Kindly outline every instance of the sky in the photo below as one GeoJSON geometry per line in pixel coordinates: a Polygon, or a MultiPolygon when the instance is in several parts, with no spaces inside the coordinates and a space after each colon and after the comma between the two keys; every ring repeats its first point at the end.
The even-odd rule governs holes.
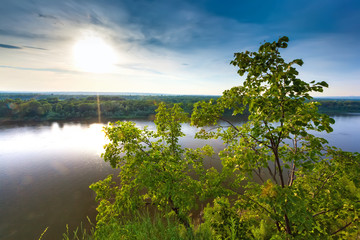
{"type": "Polygon", "coordinates": [[[300,73],[299,77],[306,81],[325,81],[330,85],[322,94],[313,96],[360,96],[360,0],[354,0],[202,0],[55,0],[2,0],[0,4],[0,91],[57,92],[120,92],[219,95],[225,90],[242,84],[244,78],[237,75],[237,69],[229,64],[235,52],[250,51],[257,51],[263,41],[275,41],[282,36],[290,37],[289,47],[280,53],[288,61],[298,58],[303,59],[305,65],[297,68],[300,73]]]}

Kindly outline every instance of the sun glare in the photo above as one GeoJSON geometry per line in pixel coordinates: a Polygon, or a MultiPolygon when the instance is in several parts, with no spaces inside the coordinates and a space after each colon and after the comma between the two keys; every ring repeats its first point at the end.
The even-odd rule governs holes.
{"type": "Polygon", "coordinates": [[[104,40],[99,37],[92,36],[88,36],[76,42],[73,48],[73,57],[75,66],[78,70],[86,72],[99,73],[108,73],[114,71],[116,60],[117,62],[117,57],[115,52],[108,43],[107,44],[104,40]]]}

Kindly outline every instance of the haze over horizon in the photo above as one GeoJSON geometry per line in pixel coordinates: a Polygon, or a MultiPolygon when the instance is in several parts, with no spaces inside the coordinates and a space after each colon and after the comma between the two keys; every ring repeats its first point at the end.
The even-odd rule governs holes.
{"type": "MultiPolygon", "coordinates": [[[[55,95],[85,95],[83,96],[92,95],[97,95],[101,96],[106,95],[120,96],[124,95],[145,96],[210,96],[219,97],[223,94],[207,94],[175,93],[168,93],[146,92],[106,92],[84,91],[0,91],[0,95],[3,94],[8,95],[6,94],[11,94],[15,96],[20,94],[33,95],[47,95],[51,94],[55,95]]],[[[326,95],[318,95],[312,97],[316,98],[337,99],[353,99],[351,100],[360,99],[360,95],[347,95],[349,96],[337,95],[330,96],[326,95]]]]}
{"type": "Polygon", "coordinates": [[[4,0],[0,8],[0,91],[25,92],[133,92],[139,93],[219,95],[225,90],[242,83],[243,78],[237,76],[237,69],[229,65],[234,53],[249,50],[255,52],[263,41],[275,41],[283,35],[290,37],[289,47],[281,52],[286,61],[301,57],[304,61],[304,66],[297,68],[300,73],[300,78],[307,81],[327,81],[330,87],[320,96],[360,96],[360,43],[360,2],[355,0],[286,1],[282,0],[269,2],[264,0],[244,1],[226,1],[202,0],[194,2],[185,0],[121,1],[72,0],[56,1],[51,0],[17,1],[4,0]]]}

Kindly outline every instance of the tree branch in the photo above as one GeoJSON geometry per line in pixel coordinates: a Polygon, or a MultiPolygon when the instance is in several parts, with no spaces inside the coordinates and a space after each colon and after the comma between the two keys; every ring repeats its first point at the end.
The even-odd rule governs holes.
{"type": "Polygon", "coordinates": [[[263,122],[269,132],[271,137],[270,141],[274,141],[274,137],[272,133],[271,134],[271,129],[270,128],[265,120],[263,120],[263,122]]]}
{"type": "MultiPolygon", "coordinates": [[[[278,184],[275,174],[277,173],[275,172],[274,174],[269,166],[268,165],[267,168],[271,176],[275,182],[277,184],[278,184]]],[[[276,166],[275,169],[276,171],[276,166]]]]}
{"type": "MultiPolygon", "coordinates": [[[[284,125],[283,121],[280,121],[280,124],[281,130],[278,136],[277,144],[277,148],[278,147],[282,137],[283,129],[283,125],[284,125]]],[[[285,112],[283,102],[284,100],[282,99],[280,103],[281,107],[282,115],[282,119],[286,118],[285,117],[285,112]]],[[[283,89],[285,88],[283,87],[282,87],[283,89]]]]}
{"type": "Polygon", "coordinates": [[[269,148],[271,148],[271,146],[266,144],[265,144],[266,143],[257,139],[253,136],[251,134],[247,134],[258,143],[264,144],[265,146],[269,148]]]}
{"type": "Polygon", "coordinates": [[[151,156],[145,151],[143,149],[141,146],[142,145],[139,145],[139,149],[149,157],[151,156]]]}
{"type": "MultiPolygon", "coordinates": [[[[224,118],[220,117],[218,117],[219,119],[224,121],[228,123],[228,125],[229,123],[231,127],[238,132],[240,132],[240,130],[232,123],[228,120],[224,118]]],[[[248,135],[252,138],[258,143],[264,144],[266,147],[271,148],[271,146],[266,144],[265,143],[265,142],[259,140],[254,137],[250,134],[248,135]]],[[[239,134],[243,137],[245,136],[241,133],[239,134]]],[[[255,150],[254,148],[253,150],[255,150]]]]}
{"type": "Polygon", "coordinates": [[[322,186],[318,189],[316,193],[314,193],[313,198],[314,198],[319,194],[321,189],[323,189],[326,183],[330,178],[334,177],[337,172],[335,171],[332,175],[328,176],[323,182],[322,186]]]}
{"type": "MultiPolygon", "coordinates": [[[[338,208],[333,209],[325,210],[327,211],[322,211],[313,215],[312,217],[315,217],[319,215],[327,213],[333,211],[337,211],[344,208],[343,206],[338,208]]],[[[350,208],[346,210],[352,211],[355,209],[350,208]]],[[[354,202],[358,202],[360,201],[356,201],[354,202]]]]}
{"type": "Polygon", "coordinates": [[[350,226],[351,224],[359,220],[357,219],[356,219],[352,221],[342,227],[336,231],[330,234],[330,235],[334,235],[350,226]]]}
{"type": "Polygon", "coordinates": [[[337,209],[333,209],[325,211],[324,211],[317,213],[312,216],[313,218],[319,215],[327,213],[332,211],[339,210],[337,209]]]}
{"type": "MultiPolygon", "coordinates": [[[[275,160],[275,162],[279,171],[279,175],[281,184],[281,187],[284,188],[285,186],[283,174],[282,169],[280,162],[280,159],[278,153],[278,149],[274,147],[271,148],[274,154],[275,160]]],[[[272,140],[271,139],[271,143],[274,144],[272,140]]]]}
{"type": "Polygon", "coordinates": [[[263,184],[264,182],[264,181],[262,177],[261,176],[261,168],[258,168],[258,172],[259,171],[258,173],[254,168],[253,171],[259,178],[262,182],[263,184]]]}
{"type": "Polygon", "coordinates": [[[242,195],[242,197],[244,197],[251,201],[257,205],[261,208],[265,210],[265,211],[271,215],[274,213],[271,212],[259,203],[249,197],[245,195],[242,195]]]}
{"type": "MultiPolygon", "coordinates": [[[[295,160],[293,160],[293,163],[290,176],[288,184],[288,186],[292,186],[293,183],[295,179],[295,171],[296,169],[295,160]]],[[[296,157],[297,151],[297,138],[296,138],[297,136],[295,135],[293,140],[294,148],[294,154],[296,157]]]]}
{"type": "Polygon", "coordinates": [[[224,119],[226,118],[219,117],[219,119],[226,122],[232,126],[234,130],[235,129],[238,133],[240,131],[235,125],[228,120],[224,119]]]}

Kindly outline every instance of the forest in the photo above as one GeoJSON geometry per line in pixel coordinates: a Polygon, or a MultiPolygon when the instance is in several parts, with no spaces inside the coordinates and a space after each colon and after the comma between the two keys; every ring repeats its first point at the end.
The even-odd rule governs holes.
{"type": "Polygon", "coordinates": [[[123,119],[150,118],[154,116],[157,104],[161,102],[174,103],[181,103],[185,111],[191,112],[195,102],[203,100],[209,100],[211,96],[171,96],[121,95],[117,96],[107,95],[62,95],[22,94],[0,94],[0,121],[19,121],[44,121],[67,120],[89,120],[98,121],[99,111],[102,121],[123,119]]]}
{"type": "MultiPolygon", "coordinates": [[[[180,103],[185,112],[191,113],[196,102],[204,100],[217,99],[221,96],[210,96],[166,95],[98,95],[72,95],[40,94],[0,93],[0,122],[46,121],[81,120],[99,121],[99,112],[101,121],[111,121],[123,119],[153,118],[157,106],[160,102],[171,103],[180,103]]],[[[352,99],[313,99],[320,103],[319,109],[320,113],[335,114],[360,113],[360,100],[352,99]]],[[[230,115],[231,111],[226,111],[225,115],[230,115]]],[[[243,113],[248,115],[248,110],[243,113]]]]}

